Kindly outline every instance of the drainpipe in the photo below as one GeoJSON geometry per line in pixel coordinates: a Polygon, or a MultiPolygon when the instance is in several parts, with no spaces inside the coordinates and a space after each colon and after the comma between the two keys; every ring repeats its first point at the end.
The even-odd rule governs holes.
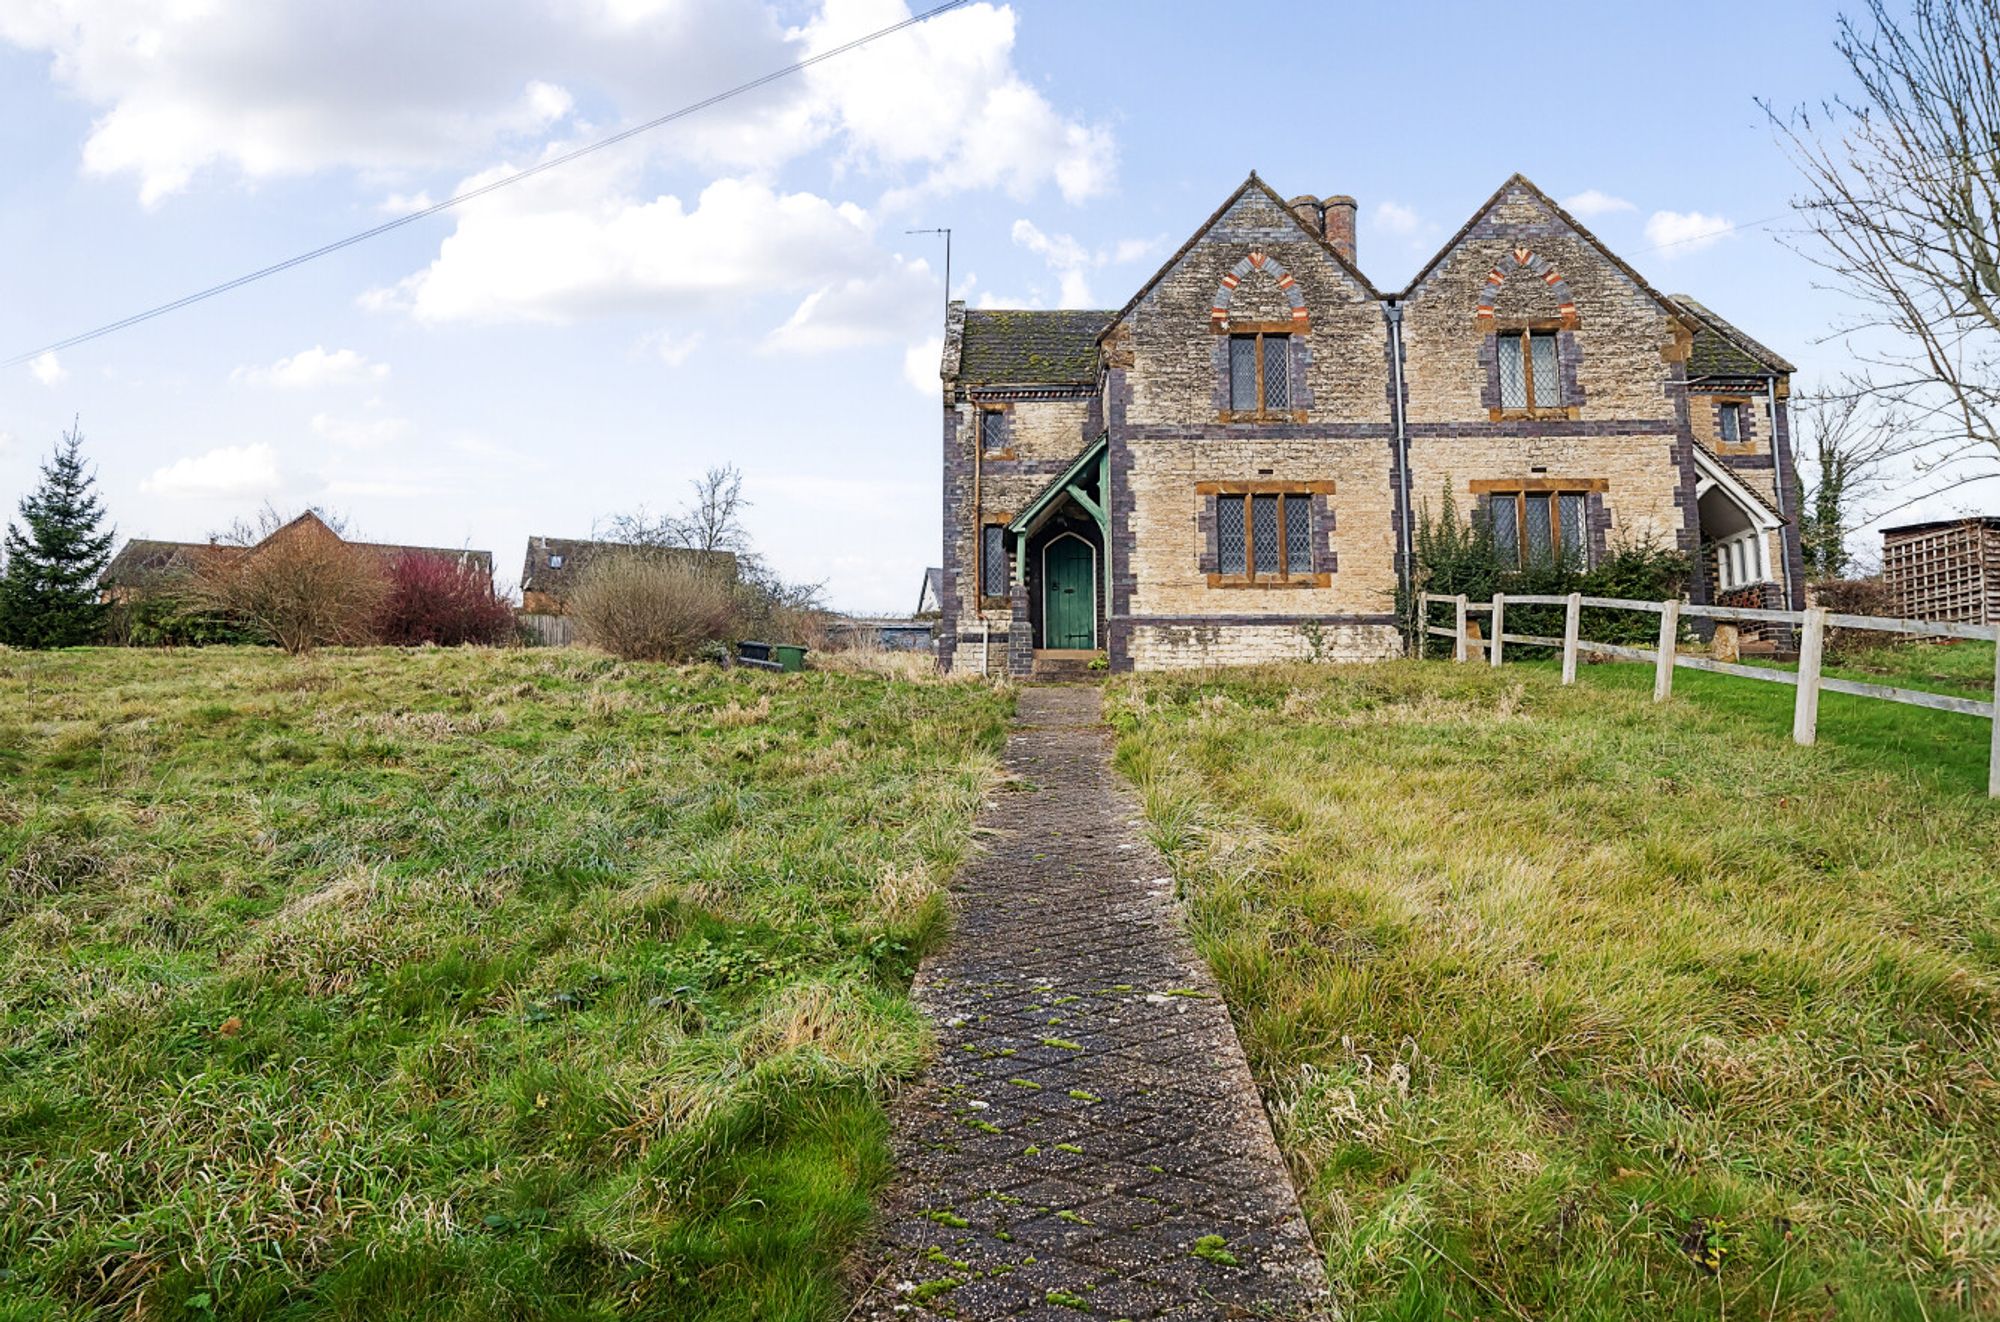
{"type": "MultiPolygon", "coordinates": [[[[1779,466],[1778,401],[1775,389],[1775,375],[1767,377],[1768,414],[1773,454],[1774,496],[1776,507],[1781,518],[1788,517],[1786,494],[1786,476],[1779,466]]],[[[1785,598],[1785,609],[1790,610],[1792,585],[1789,561],[1789,551],[1781,530],[1780,549],[1781,580],[1785,598]]],[[[1802,537],[1802,529],[1794,524],[1794,538],[1802,537]]],[[[1793,469],[1796,474],[1796,454],[1793,455],[1793,469]]]]}
{"type": "Polygon", "coordinates": [[[973,437],[974,467],[972,497],[974,539],[972,548],[975,614],[982,626],[982,679],[990,673],[990,623],[984,604],[984,531],[981,487],[983,464],[983,440],[975,407],[973,437]]]}
{"type": "Polygon", "coordinates": [[[1412,589],[1414,571],[1409,440],[1406,427],[1401,331],[1402,309],[1392,301],[1384,301],[1384,311],[1388,323],[1393,381],[1392,411],[1398,460],[1401,545],[1401,581],[1406,594],[1412,589]]]}

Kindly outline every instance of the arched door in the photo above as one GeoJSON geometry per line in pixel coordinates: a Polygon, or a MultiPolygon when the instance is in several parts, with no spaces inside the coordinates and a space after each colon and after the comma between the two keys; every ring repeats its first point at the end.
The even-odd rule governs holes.
{"type": "Polygon", "coordinates": [[[1046,544],[1043,551],[1043,648],[1093,650],[1096,646],[1095,627],[1096,597],[1095,549],[1086,541],[1072,533],[1060,535],[1046,544]]]}

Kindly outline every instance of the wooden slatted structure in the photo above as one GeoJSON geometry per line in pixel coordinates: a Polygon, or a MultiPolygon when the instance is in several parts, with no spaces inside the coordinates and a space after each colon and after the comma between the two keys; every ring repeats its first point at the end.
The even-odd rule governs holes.
{"type": "Polygon", "coordinates": [[[2000,515],[1904,525],[1883,530],[1883,575],[1898,604],[1897,614],[1903,618],[1981,623],[2000,623],[2000,515]]]}

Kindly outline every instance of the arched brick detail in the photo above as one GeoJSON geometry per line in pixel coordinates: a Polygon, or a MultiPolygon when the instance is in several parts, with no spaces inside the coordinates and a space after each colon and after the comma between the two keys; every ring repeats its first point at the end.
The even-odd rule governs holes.
{"type": "Polygon", "coordinates": [[[1309,329],[1309,315],[1303,295],[1295,279],[1279,261],[1263,252],[1253,251],[1242,259],[1224,276],[1212,301],[1211,320],[1217,330],[1227,330],[1230,322],[1230,308],[1234,291],[1246,278],[1259,271],[1274,278],[1278,289],[1283,292],[1290,307],[1292,320],[1301,331],[1309,329]]]}
{"type": "MultiPolygon", "coordinates": [[[[1516,247],[1512,252],[1514,268],[1524,267],[1550,287],[1558,299],[1558,310],[1564,329],[1575,329],[1578,324],[1578,314],[1574,300],[1564,279],[1554,266],[1528,249],[1516,247]]],[[[1504,259],[1488,272],[1475,313],[1475,318],[1482,326],[1491,326],[1495,314],[1494,305],[1499,289],[1511,273],[1504,259]]]]}

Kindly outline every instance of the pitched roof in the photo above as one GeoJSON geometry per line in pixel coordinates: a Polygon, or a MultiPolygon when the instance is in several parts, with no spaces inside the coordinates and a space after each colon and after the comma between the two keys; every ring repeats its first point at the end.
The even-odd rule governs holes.
{"type": "Polygon", "coordinates": [[[1323,230],[1316,229],[1297,214],[1287,202],[1252,170],[1246,179],[1192,232],[1188,238],[1105,324],[1104,331],[1129,315],[1146,296],[1194,247],[1205,234],[1247,193],[1254,190],[1260,192],[1306,235],[1313,239],[1338,266],[1360,284],[1370,297],[1379,299],[1381,295],[1357,266],[1326,240],[1323,230]]]}
{"type": "Polygon", "coordinates": [[[943,571],[941,567],[929,567],[925,571],[916,613],[919,614],[940,609],[943,596],[943,571]]]}
{"type": "Polygon", "coordinates": [[[1670,313],[1678,314],[1681,310],[1673,299],[1657,290],[1636,270],[1551,197],[1520,172],[1515,172],[1484,201],[1395,297],[1398,302],[1407,300],[1501,199],[1510,188],[1521,185],[1548,208],[1569,228],[1670,313]]]}
{"type": "Polygon", "coordinates": [[[135,587],[166,576],[193,571],[195,555],[209,548],[209,544],[134,538],[127,541],[107,564],[99,579],[101,587],[135,587]]]}
{"type": "MultiPolygon", "coordinates": [[[[572,591],[593,559],[611,552],[649,552],[667,549],[624,543],[532,535],[528,540],[520,586],[522,592],[540,592],[560,599],[572,591]]],[[[671,549],[668,554],[707,559],[732,576],[737,572],[737,557],[731,552],[671,549]]]]}
{"type": "Polygon", "coordinates": [[[1688,378],[1768,375],[1772,373],[1787,374],[1796,370],[1792,364],[1688,295],[1675,293],[1672,298],[1688,316],[1695,332],[1688,362],[1688,378]]]}
{"type": "Polygon", "coordinates": [[[956,380],[968,385],[1090,385],[1096,382],[1096,339],[1112,315],[1103,310],[988,310],[966,310],[956,380]]]}
{"type": "Polygon", "coordinates": [[[1108,449],[1108,433],[1102,433],[1072,460],[1063,471],[1049,481],[1023,508],[1009,526],[1009,530],[1017,534],[1029,532],[1037,517],[1082,476],[1092,462],[1099,458],[1108,449]]]}

